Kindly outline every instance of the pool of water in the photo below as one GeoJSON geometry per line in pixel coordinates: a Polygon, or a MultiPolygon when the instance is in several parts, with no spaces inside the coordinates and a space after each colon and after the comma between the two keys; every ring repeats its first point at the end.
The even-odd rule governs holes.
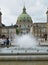
{"type": "Polygon", "coordinates": [[[39,53],[37,52],[42,53],[48,53],[48,47],[32,47],[24,48],[26,47],[22,48],[24,47],[19,47],[13,46],[15,47],[8,47],[10,48],[4,47],[6,48],[0,48],[0,53],[39,53]]]}
{"type": "Polygon", "coordinates": [[[0,48],[0,53],[39,53],[37,52],[42,53],[48,53],[48,47],[46,46],[39,46],[39,42],[37,37],[35,37],[31,34],[27,34],[23,35],[15,35],[13,40],[11,44],[14,45],[8,48],[6,48],[8,47],[0,48]]]}

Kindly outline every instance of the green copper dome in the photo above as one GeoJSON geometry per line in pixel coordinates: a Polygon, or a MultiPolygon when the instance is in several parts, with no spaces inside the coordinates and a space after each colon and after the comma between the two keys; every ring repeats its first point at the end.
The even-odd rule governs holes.
{"type": "Polygon", "coordinates": [[[21,22],[22,21],[28,21],[31,22],[29,21],[33,22],[32,21],[31,17],[27,14],[25,6],[24,5],[23,11],[19,17],[18,17],[17,21],[21,22]]]}

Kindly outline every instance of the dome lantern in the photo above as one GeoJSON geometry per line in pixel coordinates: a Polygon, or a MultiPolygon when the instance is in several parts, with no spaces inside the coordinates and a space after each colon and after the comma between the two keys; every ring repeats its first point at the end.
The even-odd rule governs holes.
{"type": "Polygon", "coordinates": [[[26,13],[26,9],[24,5],[23,9],[23,13],[26,13]]]}

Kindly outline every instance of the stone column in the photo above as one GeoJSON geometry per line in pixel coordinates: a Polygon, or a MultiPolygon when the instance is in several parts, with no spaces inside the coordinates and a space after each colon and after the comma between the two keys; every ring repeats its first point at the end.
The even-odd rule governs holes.
{"type": "Polygon", "coordinates": [[[47,32],[47,41],[48,39],[48,7],[47,9],[47,13],[46,11],[47,19],[47,30],[46,28],[47,32]]]}
{"type": "Polygon", "coordinates": [[[2,13],[0,11],[0,36],[2,33],[2,16],[1,18],[2,13]]]}
{"type": "Polygon", "coordinates": [[[46,27],[47,37],[47,41],[48,39],[48,22],[47,25],[47,29],[46,27]]]}

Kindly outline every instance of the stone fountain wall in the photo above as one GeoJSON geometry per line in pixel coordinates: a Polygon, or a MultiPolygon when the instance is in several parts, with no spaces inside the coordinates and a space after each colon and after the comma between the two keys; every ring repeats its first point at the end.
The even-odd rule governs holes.
{"type": "Polygon", "coordinates": [[[0,61],[0,65],[48,65],[48,61],[0,61]]]}

